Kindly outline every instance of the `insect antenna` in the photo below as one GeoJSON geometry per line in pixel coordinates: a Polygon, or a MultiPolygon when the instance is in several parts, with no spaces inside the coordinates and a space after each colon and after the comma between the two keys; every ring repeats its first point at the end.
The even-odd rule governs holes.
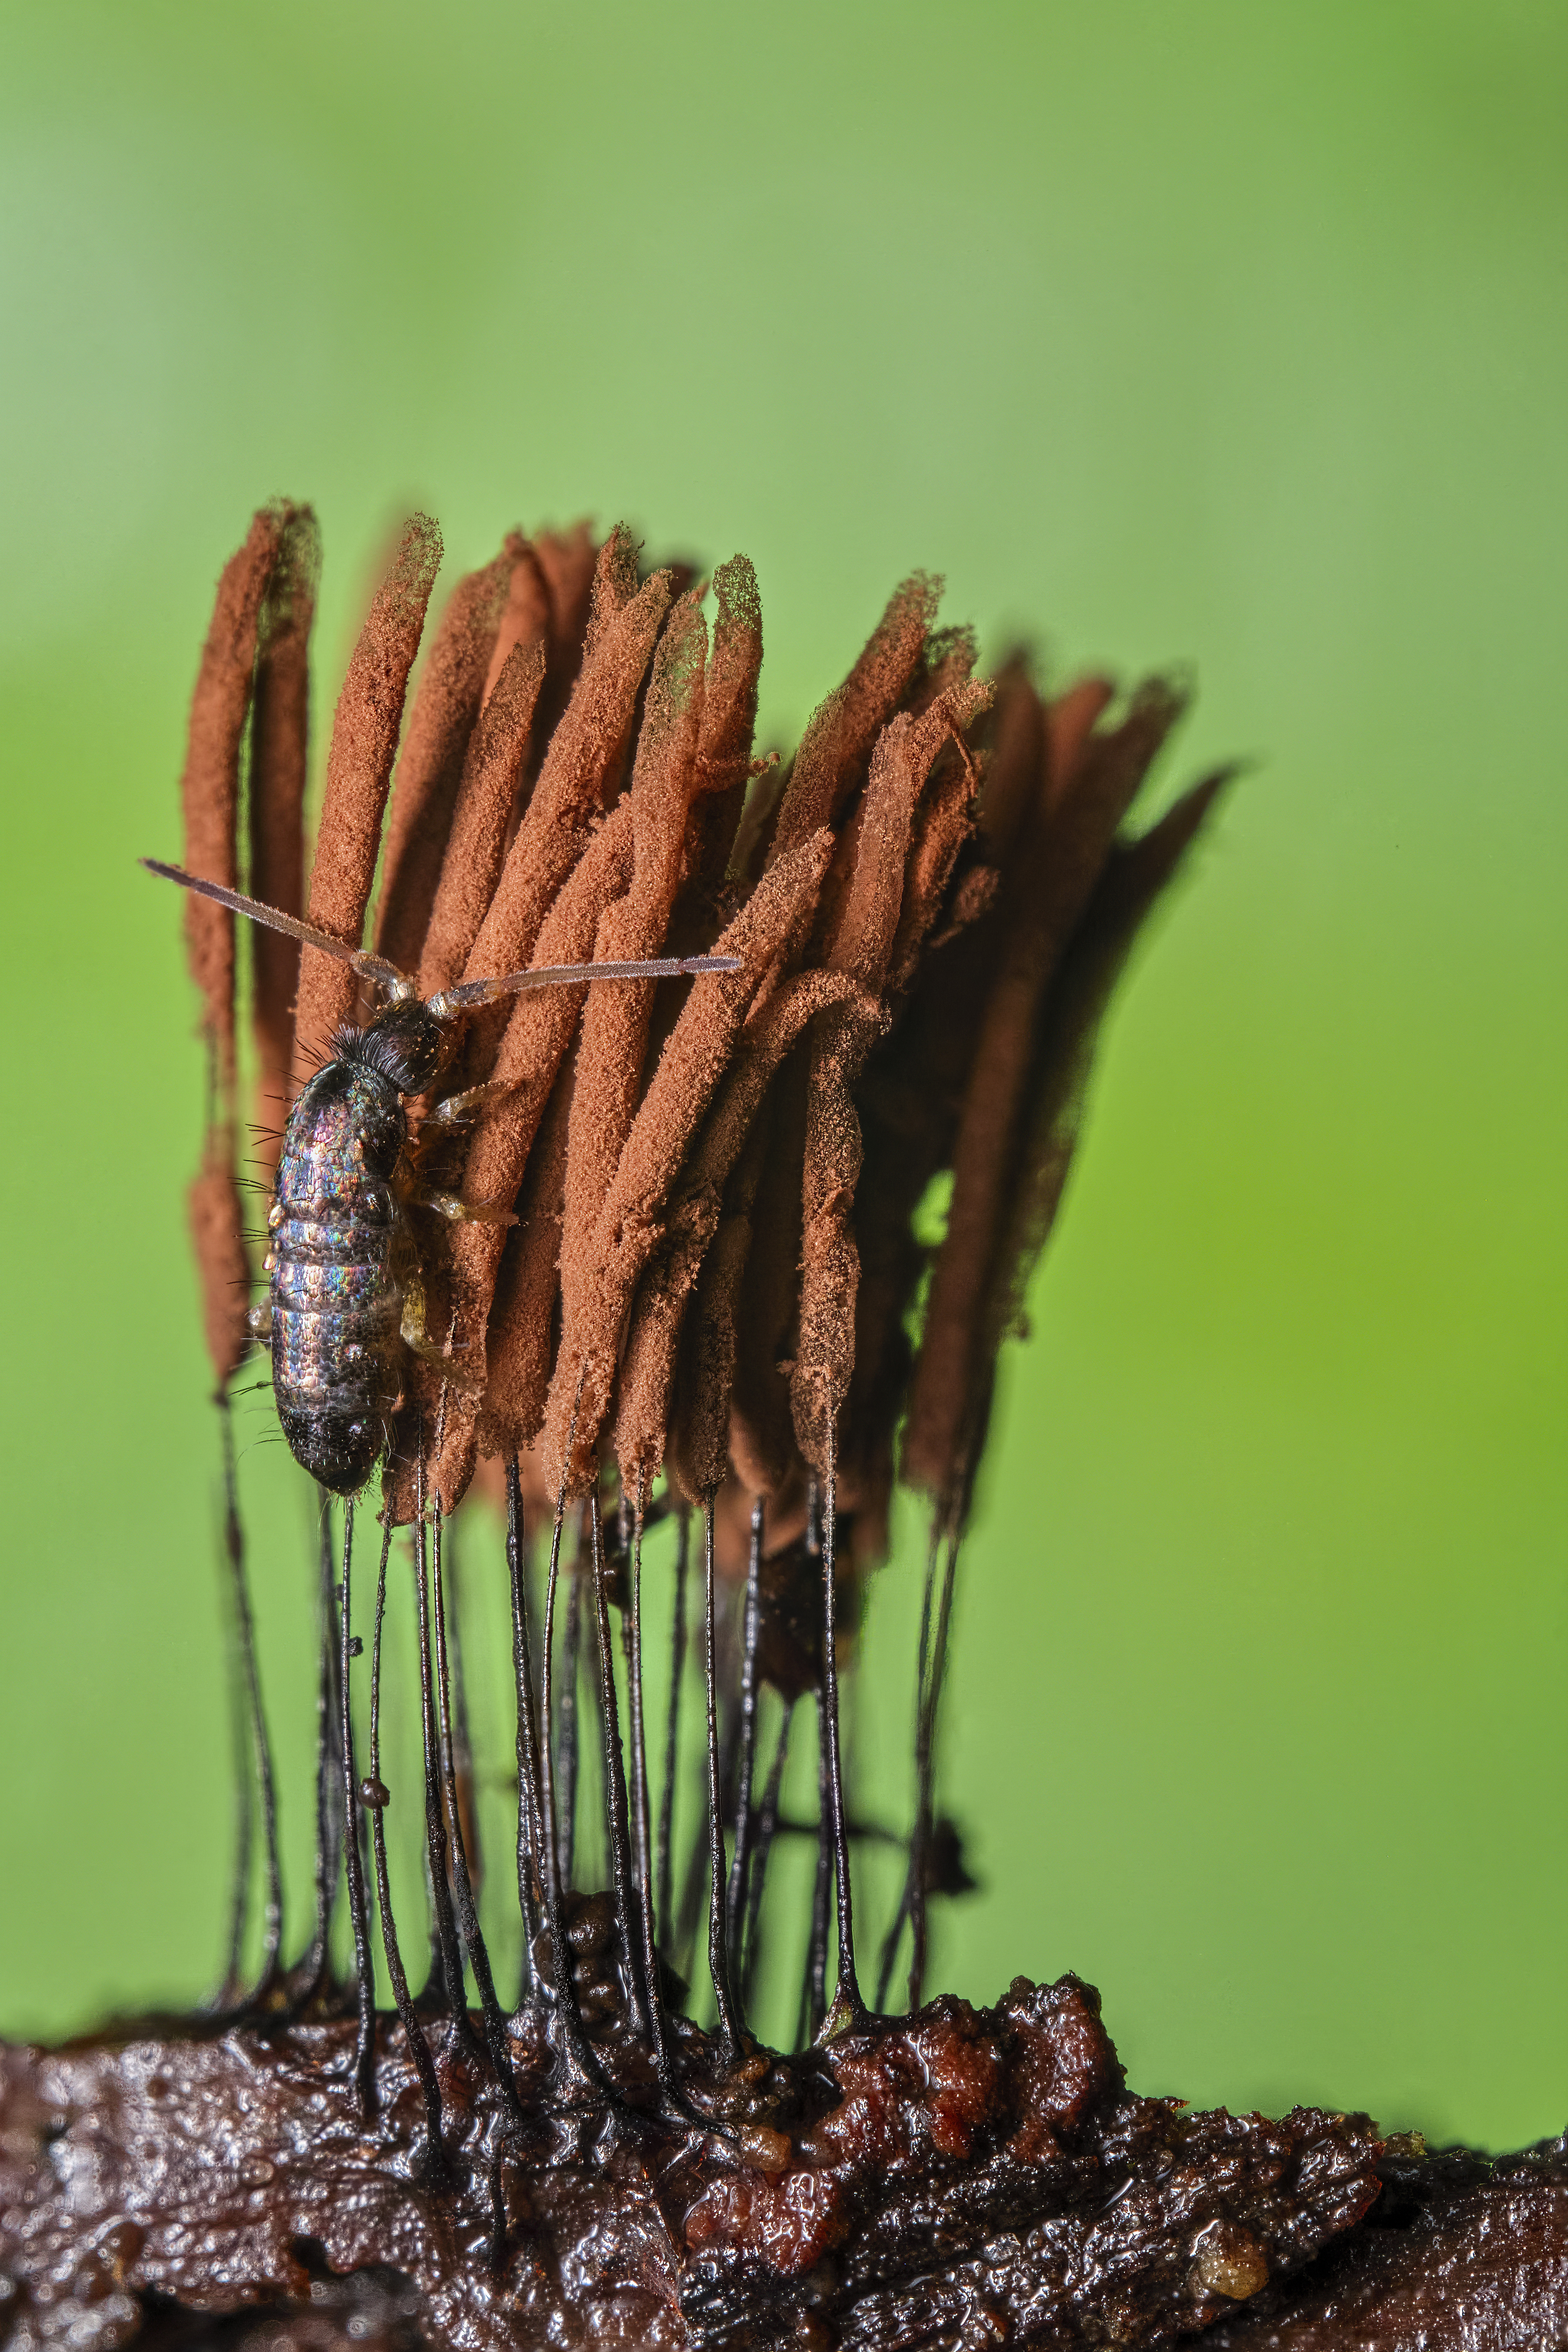
{"type": "Polygon", "coordinates": [[[480,1927],[468,1869],[454,1761],[443,1548],[444,1513],[438,1493],[432,1504],[432,1551],[436,1681],[439,1715],[439,1748],[444,1790],[451,1828],[451,1874],[462,1938],[479,1993],[487,2042],[509,2119],[520,2130],[524,2121],[514,2082],[506,2024],[498,2001],[488,1950],[480,1927]]]}
{"type": "Polygon", "coordinates": [[[764,1501],[759,1493],[752,1501],[744,1608],[741,1695],[741,1734],[733,1847],[726,1898],[725,1927],[731,1970],[743,1978],[741,1937],[751,1856],[752,1807],[757,1731],[756,1662],[760,1623],[760,1580],[763,1541],[764,1501]]]}
{"type": "Polygon", "coordinates": [[[371,1812],[378,1906],[381,1919],[383,1946],[395,2004],[410,2057],[419,2080],[426,2112],[429,2169],[440,2176],[447,2169],[441,2095],[429,2049],[411,1995],[401,1955],[391,1899],[384,1823],[389,1793],[380,1776],[380,1709],[382,1643],[388,1563],[394,1531],[390,1512],[385,1519],[379,1561],[373,1647],[368,1775],[360,1787],[360,1797],[371,1812]]]}
{"type": "Polygon", "coordinates": [[[636,960],[609,960],[525,968],[493,978],[481,978],[438,992],[428,1000],[428,1010],[438,1019],[487,1005],[505,997],[544,986],[607,980],[641,981],[731,972],[741,969],[742,959],[736,956],[699,954],[688,957],[669,957],[636,960]]]}
{"type": "Polygon", "coordinates": [[[180,866],[150,858],[138,860],[148,870],[257,923],[284,934],[347,964],[361,977],[385,986],[395,994],[413,995],[415,987],[407,976],[386,960],[353,946],[313,925],[226,887],[193,875],[180,866]]]}
{"type": "Polygon", "coordinates": [[[742,2053],[742,2036],[731,1981],[725,1923],[725,1883],[722,1800],[716,1706],[714,1496],[710,1490],[704,1502],[704,1651],[708,1784],[710,1873],[709,1964],[718,2011],[720,2037],[726,2064],[733,2064],[742,2053]]]}
{"type": "Polygon", "coordinates": [[[672,1831],[679,1752],[679,1727],[687,1643],[687,1599],[690,1541],[690,1510],[683,1506],[678,1516],[678,1541],[673,1601],[670,1677],[665,1735],[664,1773],[661,1791],[657,1864],[658,1940],[665,1948],[673,1948],[674,1923],[672,1916],[672,1831]]]}
{"type": "Polygon", "coordinates": [[[356,1787],[351,1700],[350,1664],[357,1645],[352,1632],[352,1572],[354,1503],[345,1500],[339,1617],[340,1639],[338,1685],[341,1712],[339,1739],[345,1837],[346,1880],[355,1958],[358,2025],[353,2071],[362,2116],[368,2121],[374,2109],[375,1987],[370,1948],[366,1881],[360,1833],[364,1819],[356,1787]]]}

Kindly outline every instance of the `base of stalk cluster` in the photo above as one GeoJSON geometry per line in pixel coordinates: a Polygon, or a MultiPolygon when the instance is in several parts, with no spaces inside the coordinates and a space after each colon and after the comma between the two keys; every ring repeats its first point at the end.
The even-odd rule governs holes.
{"type": "Polygon", "coordinates": [[[377,2020],[374,2120],[358,2115],[352,2020],[275,2025],[155,2020],[54,2050],[0,2048],[0,2265],[11,2352],[54,2344],[79,2352],[210,2343],[310,2352],[608,2342],[677,2348],[1162,2346],[1208,2329],[1215,2350],[1553,2343],[1568,2333],[1568,2159],[1561,2144],[1495,2164],[1383,2139],[1368,2118],[1300,2108],[1276,2122],[1130,2095],[1090,1989],[1070,1976],[1043,1989],[1020,1979],[993,2010],[940,1998],[912,2018],[872,2020],[826,2046],[786,2058],[756,2047],[727,2069],[717,2043],[682,2020],[671,2028],[681,2093],[713,2131],[655,2114],[659,2088],[645,2049],[615,2011],[592,2028],[613,2101],[574,2095],[546,2007],[521,2011],[510,2028],[521,2127],[500,2097],[482,2046],[437,2019],[424,2026],[441,2084],[444,2150],[432,2164],[420,2084],[395,2016],[377,2020]]]}

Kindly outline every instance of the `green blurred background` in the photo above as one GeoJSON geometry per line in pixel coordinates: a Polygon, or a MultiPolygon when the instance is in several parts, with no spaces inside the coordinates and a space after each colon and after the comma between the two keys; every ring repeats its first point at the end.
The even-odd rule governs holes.
{"type": "MultiPolygon", "coordinates": [[[[218,1965],[228,1815],[208,1385],[181,1220],[203,1097],[175,904],[131,859],[174,851],[182,717],[216,572],[258,502],[279,491],[317,501],[326,539],[317,713],[324,718],[374,551],[405,501],[438,513],[454,569],[485,559],[514,520],[628,516],[656,549],[754,557],[765,602],[764,734],[791,738],[909,567],[937,567],[991,647],[1034,629],[1058,667],[1194,660],[1203,690],[1165,783],[1233,751],[1258,758],[1118,1007],[1029,1347],[1014,1353],[961,1595],[943,1781],[985,1889],[940,1926],[937,1979],[989,1999],[1018,1970],[1091,1977],[1137,2084],[1246,2107],[1314,2099],[1496,2145],[1560,2129],[1568,2107],[1568,1630],[1563,1572],[1563,1080],[1564,12],[1531,0],[1048,0],[1035,5],[563,6],[12,2],[0,139],[0,677],[10,1145],[4,1156],[5,1513],[0,2018],[12,2032],[58,2032],[109,2003],[197,1995],[218,1965]]],[[[254,1398],[243,1468],[300,1918],[311,1696],[308,1511],[254,1398]]],[[[901,1790],[919,1528],[877,1593],[855,1737],[890,1806],[901,1790]]]]}

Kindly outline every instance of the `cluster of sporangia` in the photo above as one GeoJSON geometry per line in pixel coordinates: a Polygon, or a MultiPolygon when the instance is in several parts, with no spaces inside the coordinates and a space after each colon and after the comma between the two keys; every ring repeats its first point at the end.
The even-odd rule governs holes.
{"type": "MultiPolygon", "coordinates": [[[[1224,779],[1211,776],[1135,842],[1117,834],[1183,699],[1155,679],[1108,723],[1111,687],[1092,679],[1043,703],[1022,659],[979,681],[972,632],[935,626],[937,583],[919,574],[900,586],[849,675],[817,709],[792,761],[752,757],[763,625],[753,570],[737,556],[702,583],[674,569],[643,575],[628,533],[520,536],[452,590],[404,712],[441,548],[433,524],[412,520],[375,594],[336,705],[307,911],[312,923],[360,945],[379,862],[374,947],[432,992],[526,964],[714,950],[740,957],[740,970],[686,982],[543,990],[470,1018],[461,1083],[508,1082],[445,1175],[487,1218],[431,1227],[422,1240],[427,1323],[447,1360],[422,1364],[403,1406],[389,1498],[397,1520],[412,1517],[415,1460],[449,1513],[484,1458],[520,1452],[526,1492],[572,1501],[612,1462],[626,1497],[649,1496],[660,1472],[696,1507],[716,1500],[721,1567],[742,1560],[753,1500],[765,1499],[769,1557],[800,1535],[811,1481],[832,1482],[861,1568],[882,1557],[894,1462],[950,1526],[961,1517],[984,1432],[993,1366],[1059,1194],[1089,1036],[1131,935],[1200,825],[1224,779]],[[945,1237],[930,1265],[910,1220],[933,1177],[953,1171],[945,1237]],[[911,1359],[910,1316],[929,1270],[921,1339],[911,1359]]],[[[195,698],[184,787],[189,867],[292,913],[302,910],[307,682],[318,536],[309,509],[267,509],[224,572],[195,698]],[[238,874],[242,741],[248,720],[248,863],[238,874]]],[[[354,975],[319,952],[257,933],[254,1002],[265,1129],[356,1006],[354,975]]],[[[220,1118],[195,1211],[212,1350],[225,1377],[242,1355],[247,1274],[229,1132],[220,1118]]],[[[235,1056],[234,918],[193,898],[186,919],[227,1112],[235,1056]]]]}

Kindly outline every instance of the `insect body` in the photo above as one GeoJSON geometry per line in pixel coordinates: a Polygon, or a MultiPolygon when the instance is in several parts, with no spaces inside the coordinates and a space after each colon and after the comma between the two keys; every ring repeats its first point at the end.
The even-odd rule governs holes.
{"type": "MultiPolygon", "coordinates": [[[[268,1297],[249,1318],[256,1337],[270,1339],[275,1395],[285,1438],[299,1463],[326,1489],[343,1495],[358,1492],[390,1444],[392,1417],[403,1391],[407,1349],[435,1352],[425,1330],[423,1286],[409,1208],[419,1203],[457,1218],[497,1215],[421,1186],[411,1167],[405,1097],[430,1093],[450,1062],[468,1010],[529,988],[600,979],[642,979],[735,970],[739,959],[710,956],[537,968],[464,984],[421,1002],[410,979],[384,960],[353,949],[296,919],[172,866],[143,859],[149,869],[256,921],[322,949],[386,991],[389,998],[363,1028],[344,1027],[332,1039],[332,1056],[301,1090],[288,1120],[268,1218],[268,1297]]],[[[437,1103],[432,1121],[451,1129],[506,1089],[481,1086],[437,1103]]]]}

